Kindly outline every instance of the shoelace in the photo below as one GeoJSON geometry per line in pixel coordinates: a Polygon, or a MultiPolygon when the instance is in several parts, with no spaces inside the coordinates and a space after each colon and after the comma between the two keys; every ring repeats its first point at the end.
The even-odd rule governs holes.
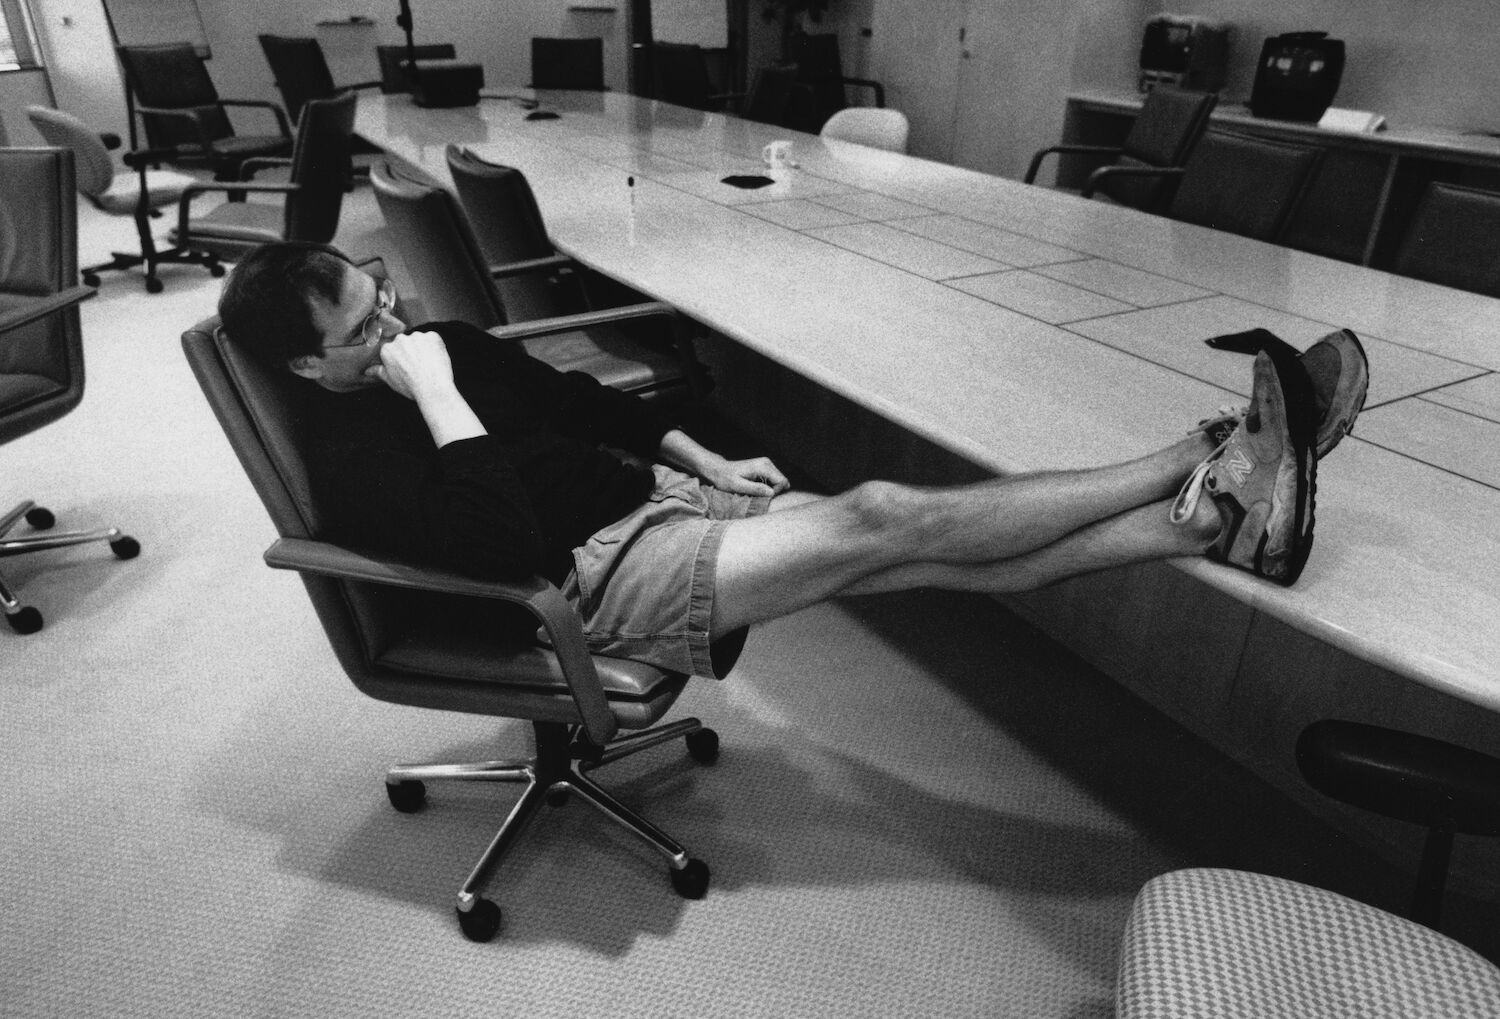
{"type": "Polygon", "coordinates": [[[1228,443],[1227,437],[1214,451],[1197,466],[1185,481],[1174,501],[1169,512],[1169,521],[1175,525],[1185,525],[1192,517],[1199,503],[1207,474],[1228,443]]]}

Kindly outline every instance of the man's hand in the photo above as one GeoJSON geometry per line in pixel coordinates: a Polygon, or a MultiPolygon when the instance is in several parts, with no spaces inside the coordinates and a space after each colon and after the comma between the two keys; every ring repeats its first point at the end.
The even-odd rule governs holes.
{"type": "Polygon", "coordinates": [[[377,378],[399,394],[420,404],[425,399],[446,395],[454,389],[452,365],[444,343],[436,332],[405,332],[379,348],[380,362],[366,370],[366,374],[377,378]]]}
{"type": "Polygon", "coordinates": [[[769,458],[763,457],[733,461],[717,456],[716,461],[704,464],[701,477],[714,487],[724,491],[754,496],[772,496],[782,493],[790,487],[787,479],[769,458]]]}

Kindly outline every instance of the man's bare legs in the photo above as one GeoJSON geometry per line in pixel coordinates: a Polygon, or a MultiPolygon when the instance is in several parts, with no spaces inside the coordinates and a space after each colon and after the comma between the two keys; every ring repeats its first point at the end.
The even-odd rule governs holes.
{"type": "Polygon", "coordinates": [[[1207,437],[1198,434],[1136,461],[1089,470],[1030,474],[951,488],[918,488],[882,482],[866,483],[835,497],[782,496],[769,515],[729,523],[718,557],[713,629],[718,632],[780,616],[840,593],[868,593],[926,586],[994,592],[1030,589],[1069,576],[1135,561],[1203,552],[1221,528],[1216,508],[1207,502],[1187,525],[1172,525],[1167,518],[1168,500],[1210,449],[1207,437]]]}

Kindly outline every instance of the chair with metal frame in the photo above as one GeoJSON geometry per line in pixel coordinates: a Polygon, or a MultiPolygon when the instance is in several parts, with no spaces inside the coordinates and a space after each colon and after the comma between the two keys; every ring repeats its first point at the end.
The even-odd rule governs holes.
{"type": "Polygon", "coordinates": [[[797,68],[797,79],[812,91],[812,131],[818,131],[831,116],[849,106],[847,90],[851,87],[869,90],[873,107],[885,107],[885,92],[882,83],[871,79],[846,76],[843,72],[838,36],[834,33],[798,33],[791,37],[792,62],[797,68]]]}
{"type": "MultiPolygon", "coordinates": [[[[65,416],[81,402],[85,380],[79,302],[96,294],[93,289],[77,284],[77,204],[73,152],[66,148],[0,149],[0,174],[7,184],[0,192],[0,443],[8,443],[65,416]]],[[[0,558],[93,542],[107,542],[118,559],[130,559],[140,552],[138,542],[114,528],[9,537],[9,533],[23,520],[33,529],[44,532],[55,525],[54,513],[26,499],[0,517],[0,558]]],[[[34,606],[23,605],[10,584],[0,574],[0,607],[13,631],[27,635],[41,629],[44,618],[34,606]]],[[[53,459],[66,466],[66,454],[53,459]]]]}
{"type": "Polygon", "coordinates": [[[1395,258],[1394,270],[1397,274],[1500,298],[1500,193],[1443,182],[1433,182],[1424,191],[1395,258]]]}
{"type": "Polygon", "coordinates": [[[202,57],[189,42],[168,44],[116,47],[127,83],[132,149],[149,148],[158,156],[156,161],[211,168],[218,180],[236,180],[244,160],[284,155],[292,149],[293,136],[285,114],[274,102],[220,98],[202,57]],[[243,135],[236,133],[226,110],[230,108],[264,108],[274,116],[279,133],[243,135]],[[136,144],[136,117],[145,126],[146,146],[136,144]]]}
{"type": "Polygon", "coordinates": [[[264,169],[288,167],[291,178],[284,182],[243,181],[218,183],[200,182],[187,188],[178,204],[178,225],[172,235],[174,241],[185,246],[210,250],[231,259],[263,243],[279,240],[331,241],[337,229],[343,201],[350,177],[350,152],[356,97],[351,91],[330,98],[309,100],[305,105],[291,159],[257,159],[243,164],[247,178],[264,169]],[[192,201],[199,195],[214,191],[285,194],[283,204],[227,201],[203,215],[192,215],[192,201]]]}
{"type": "Polygon", "coordinates": [[[1024,178],[1024,183],[1033,184],[1045,157],[1052,153],[1061,156],[1087,156],[1094,160],[1114,160],[1092,171],[1080,193],[1091,198],[1096,192],[1119,203],[1150,212],[1160,212],[1169,205],[1176,191],[1177,175],[1161,173],[1164,168],[1170,169],[1183,167],[1206,127],[1219,95],[1215,93],[1159,86],[1148,92],[1141,109],[1120,146],[1059,144],[1035,152],[1024,178]]]}
{"type": "Polygon", "coordinates": [[[1182,170],[1163,170],[1181,180],[1166,214],[1171,218],[1269,242],[1277,242],[1296,213],[1320,165],[1323,151],[1316,148],[1210,129],[1200,138],[1182,170]]]}
{"type": "Polygon", "coordinates": [[[671,104],[709,112],[720,112],[734,106],[746,97],[744,93],[723,91],[712,82],[706,51],[697,44],[655,41],[650,49],[654,80],[654,98],[671,104]]]}
{"type": "Polygon", "coordinates": [[[598,91],[605,91],[603,56],[603,41],[601,37],[565,38],[533,37],[530,41],[531,88],[598,91]]]}
{"type": "MultiPolygon", "coordinates": [[[[396,162],[377,162],[370,174],[377,200],[411,281],[430,320],[457,320],[492,331],[526,319],[512,312],[500,287],[526,277],[541,279],[573,266],[572,259],[556,254],[525,258],[497,265],[490,262],[455,195],[428,178],[417,176],[396,162]]],[[[519,304],[519,290],[511,289],[520,310],[531,316],[565,312],[576,327],[525,340],[528,353],[560,370],[584,370],[606,385],[652,399],[695,397],[707,389],[703,369],[693,356],[684,320],[668,305],[653,301],[596,310],[583,310],[560,294],[552,304],[543,292],[531,304],[519,304]],[[655,325],[660,344],[642,343],[625,328],[633,324],[655,325]]],[[[500,179],[500,187],[514,182],[500,179]]]]}
{"type": "MultiPolygon", "coordinates": [[[[456,895],[456,912],[463,934],[475,941],[489,941],[500,928],[500,908],[481,894],[488,874],[542,806],[574,794],[666,857],[672,886],[683,898],[702,898],[711,879],[708,867],[677,842],[605,791],[592,777],[593,769],[682,736],[692,758],[706,764],[718,759],[719,737],[693,717],[657,725],[683,691],[689,678],[636,662],[592,655],[586,650],[579,617],[557,588],[540,576],[512,581],[485,581],[325,541],[295,422],[295,386],[309,384],[288,372],[276,372],[250,358],[210,318],[189,330],[181,339],[190,365],[274,524],[279,537],[264,555],[269,566],[298,571],[321,624],[347,676],[362,693],[388,703],[532,722],[535,744],[531,756],[472,764],[397,765],[386,772],[387,798],[402,813],[421,809],[431,780],[519,783],[523,792],[456,895]],[[545,646],[536,639],[539,627],[548,637],[545,646]]],[[[520,342],[574,329],[572,320],[534,322],[491,330],[500,342],[520,342]]]]}
{"type": "Polygon", "coordinates": [[[329,98],[341,92],[380,87],[382,81],[370,80],[340,85],[335,82],[317,38],[261,34],[257,37],[293,126],[299,122],[303,107],[308,100],[329,98]]]}

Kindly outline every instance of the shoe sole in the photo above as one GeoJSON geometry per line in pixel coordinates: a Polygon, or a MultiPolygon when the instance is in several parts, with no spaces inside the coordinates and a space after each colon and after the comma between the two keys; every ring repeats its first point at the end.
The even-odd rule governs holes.
{"type": "Polygon", "coordinates": [[[1367,395],[1369,377],[1367,356],[1357,336],[1349,329],[1341,329],[1317,341],[1301,356],[1305,369],[1311,360],[1319,358],[1322,351],[1331,351],[1338,359],[1336,379],[1327,407],[1320,412],[1320,423],[1317,439],[1317,456],[1321,459],[1335,448],[1343,436],[1352,432],[1354,423],[1362,409],[1367,395]]]}

